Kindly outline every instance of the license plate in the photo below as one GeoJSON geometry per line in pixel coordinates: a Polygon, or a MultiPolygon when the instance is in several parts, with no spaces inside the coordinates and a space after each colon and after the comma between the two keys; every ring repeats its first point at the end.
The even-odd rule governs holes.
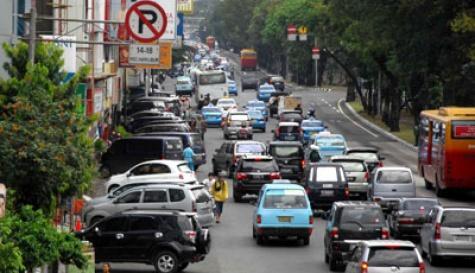
{"type": "Polygon", "coordinates": [[[455,235],[454,237],[456,241],[471,241],[471,236],[467,235],[455,235]]]}
{"type": "Polygon", "coordinates": [[[322,190],[320,195],[323,196],[333,196],[334,194],[334,192],[329,190],[322,190]]]}
{"type": "Polygon", "coordinates": [[[325,188],[333,188],[333,185],[331,184],[323,184],[322,187],[325,188]]]}
{"type": "Polygon", "coordinates": [[[291,221],[291,217],[289,216],[278,216],[279,223],[280,222],[290,223],[291,221]]]}
{"type": "Polygon", "coordinates": [[[296,138],[293,136],[286,136],[285,135],[284,140],[293,140],[296,138]]]}
{"type": "Polygon", "coordinates": [[[254,175],[252,176],[256,179],[263,179],[264,177],[264,175],[254,175]]]}

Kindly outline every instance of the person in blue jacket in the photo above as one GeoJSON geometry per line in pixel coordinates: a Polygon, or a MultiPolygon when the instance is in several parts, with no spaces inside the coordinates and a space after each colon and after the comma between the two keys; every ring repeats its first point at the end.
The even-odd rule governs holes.
{"type": "Polygon", "coordinates": [[[189,168],[193,171],[194,171],[194,167],[193,158],[195,155],[194,151],[192,149],[188,143],[183,151],[183,157],[185,161],[187,161],[189,168]]]}

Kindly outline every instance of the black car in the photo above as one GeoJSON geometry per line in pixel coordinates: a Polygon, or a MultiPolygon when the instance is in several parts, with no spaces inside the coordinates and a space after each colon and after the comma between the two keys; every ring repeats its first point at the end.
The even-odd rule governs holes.
{"type": "Polygon", "coordinates": [[[139,133],[137,134],[144,133],[167,132],[190,132],[191,130],[188,124],[184,123],[168,123],[164,124],[156,124],[146,125],[135,130],[134,129],[134,133],[139,133]]]}
{"type": "Polygon", "coordinates": [[[267,149],[264,143],[256,141],[243,140],[241,141],[224,141],[219,148],[215,150],[212,161],[213,165],[213,173],[217,174],[222,171],[228,172],[229,178],[233,177],[234,171],[240,157],[246,154],[263,155],[267,154],[267,149]]]}
{"type": "Polygon", "coordinates": [[[156,272],[160,273],[164,272],[169,273],[180,272],[191,263],[202,261],[209,252],[210,248],[210,235],[208,230],[201,228],[193,214],[174,211],[157,211],[149,210],[145,211],[131,210],[109,217],[86,229],[77,233],[76,236],[83,240],[88,240],[93,244],[96,262],[127,262],[151,264],[155,267],[156,272]]]}
{"type": "Polygon", "coordinates": [[[326,210],[330,208],[334,202],[348,200],[349,198],[349,194],[348,181],[343,168],[340,164],[328,163],[311,163],[306,166],[304,173],[304,184],[308,194],[313,210],[326,210]]]}
{"type": "Polygon", "coordinates": [[[352,201],[346,201],[344,202],[336,202],[333,204],[329,215],[324,237],[325,257],[325,262],[329,264],[331,271],[336,271],[338,267],[343,266],[343,256],[351,251],[351,243],[348,241],[353,241],[383,239],[389,239],[389,230],[383,213],[381,207],[377,204],[372,202],[352,201]]]}
{"type": "Polygon", "coordinates": [[[360,157],[364,159],[367,165],[370,172],[371,172],[377,167],[383,167],[383,163],[384,157],[380,155],[378,148],[372,147],[353,147],[347,149],[347,154],[349,155],[356,156],[360,157]]]}
{"type": "Polygon", "coordinates": [[[394,207],[391,214],[388,217],[389,227],[394,238],[399,238],[410,236],[418,239],[420,230],[425,222],[426,216],[434,206],[441,205],[437,198],[402,198],[395,209],[394,207]]]}
{"type": "Polygon", "coordinates": [[[235,202],[242,202],[242,197],[246,194],[259,194],[262,185],[269,183],[276,179],[280,179],[279,167],[275,161],[271,156],[262,156],[256,155],[248,156],[246,155],[241,157],[237,164],[233,182],[233,197],[235,202]]]}
{"type": "Polygon", "coordinates": [[[276,161],[279,166],[280,174],[283,179],[289,179],[293,180],[302,181],[305,163],[304,156],[305,158],[304,148],[302,143],[297,141],[275,141],[269,143],[269,153],[276,161]]]}
{"type": "Polygon", "coordinates": [[[127,116],[129,116],[137,112],[141,111],[152,110],[161,112],[165,111],[165,103],[162,101],[157,101],[141,100],[137,100],[132,103],[128,104],[127,107],[125,111],[127,116]]]}

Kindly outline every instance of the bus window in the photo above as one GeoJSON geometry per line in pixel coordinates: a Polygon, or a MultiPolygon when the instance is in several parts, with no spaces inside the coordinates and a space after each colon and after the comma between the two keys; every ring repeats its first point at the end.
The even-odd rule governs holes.
{"type": "Polygon", "coordinates": [[[475,139],[475,121],[452,121],[452,138],[457,139],[475,139]]]}

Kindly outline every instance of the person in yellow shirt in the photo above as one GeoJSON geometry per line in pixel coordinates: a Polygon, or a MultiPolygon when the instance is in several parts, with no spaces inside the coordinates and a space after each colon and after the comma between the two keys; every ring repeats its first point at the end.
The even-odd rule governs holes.
{"type": "Polygon", "coordinates": [[[210,188],[210,192],[211,194],[214,198],[216,207],[215,211],[216,223],[220,223],[221,215],[222,215],[224,202],[228,199],[228,186],[227,181],[223,178],[227,175],[226,174],[225,172],[220,172],[217,179],[214,181],[210,188]]]}

